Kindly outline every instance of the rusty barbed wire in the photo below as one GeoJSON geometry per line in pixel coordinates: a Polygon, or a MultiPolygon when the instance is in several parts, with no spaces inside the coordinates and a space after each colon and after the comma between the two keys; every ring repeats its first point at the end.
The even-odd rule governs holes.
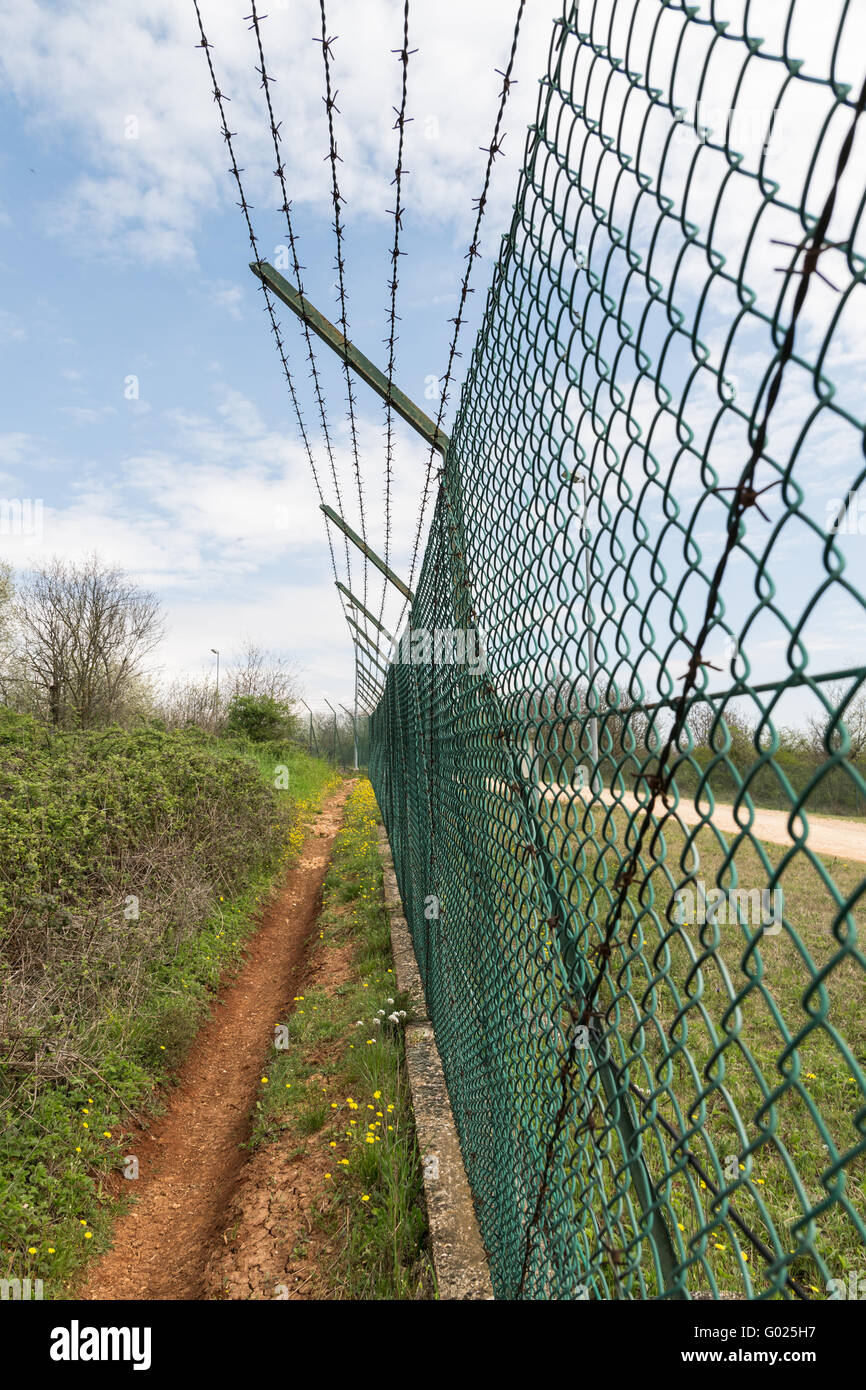
{"type": "MultiPolygon", "coordinates": [[[[198,0],[193,1],[201,42],[195,46],[203,49],[207,63],[214,97],[219,113],[222,136],[226,144],[231,162],[229,172],[235,181],[239,196],[238,205],[242,211],[254,260],[259,263],[262,259],[250,214],[253,208],[246,198],[241,178],[243,169],[238,165],[233,144],[234,133],[229,130],[224,103],[231,101],[220,89],[211,55],[212,46],[207,40],[198,0]]],[[[305,452],[320,502],[324,503],[324,495],[285,349],[270,293],[264,282],[260,283],[271,328],[288,387],[305,452]]],[[[326,516],[326,533],[333,574],[336,582],[338,574],[330,526],[326,516]]]]}
{"type": "MultiPolygon", "coordinates": [[[[396,309],[399,257],[407,253],[400,250],[400,236],[403,212],[402,197],[402,179],[409,171],[403,169],[403,159],[405,126],[413,119],[406,116],[409,58],[419,50],[409,48],[409,0],[404,0],[402,48],[391,51],[396,54],[402,67],[402,86],[400,107],[394,109],[397,118],[394,129],[399,131],[395,172],[392,184],[395,188],[394,225],[394,241],[390,252],[391,266],[391,279],[388,285],[390,300],[388,315],[389,335],[385,341],[388,347],[388,361],[387,372],[389,395],[393,386],[397,337],[396,326],[398,319],[396,309]]],[[[391,492],[393,472],[393,409],[389,399],[384,406],[386,414],[385,506],[384,558],[386,566],[390,563],[391,524],[391,492]]],[[[387,590],[387,579],[383,579],[379,621],[383,619],[387,590]]]]}
{"type": "MultiPolygon", "coordinates": [[[[429,498],[430,486],[438,437],[441,431],[455,360],[462,355],[456,350],[460,332],[465,319],[465,309],[469,294],[474,293],[469,284],[475,260],[480,256],[480,230],[486,207],[494,161],[502,151],[505,133],[500,134],[507,101],[512,87],[517,85],[512,76],[526,0],[519,0],[509,56],[505,71],[494,70],[503,80],[492,138],[489,147],[480,147],[488,156],[481,194],[474,200],[476,216],[469,249],[465,257],[467,264],[461,284],[457,313],[451,321],[454,325],[445,375],[440,380],[440,394],[434,437],[427,464],[418,520],[414,538],[408,585],[411,590],[418,562],[424,518],[429,498]]],[[[405,601],[395,631],[399,631],[407,605],[405,601]]]]}
{"type": "MultiPolygon", "coordinates": [[[[282,122],[276,122],[269,86],[277,80],[267,73],[260,24],[267,16],[260,16],[257,12],[255,0],[251,0],[251,14],[244,18],[252,21],[250,28],[254,30],[259,54],[259,72],[267,106],[270,129],[276,161],[275,176],[279,181],[282,197],[280,208],[286,219],[287,235],[296,285],[300,295],[304,294],[302,271],[297,250],[296,235],[291,215],[291,205],[286,184],[285,169],[280,147],[282,122]]],[[[324,441],[339,511],[342,515],[342,499],[325,404],[308,318],[304,308],[301,318],[314,392],[319,412],[324,441]]],[[[351,589],[351,563],[348,539],[344,536],[348,583],[351,589]]]]}
{"type": "MultiPolygon", "coordinates": [[[[637,875],[642,847],[653,821],[659,798],[665,807],[657,830],[672,813],[667,800],[673,776],[670,759],[682,735],[701,668],[706,664],[702,651],[716,622],[721,588],[731,556],[739,545],[742,522],[749,509],[758,507],[758,500],[775,482],[757,490],[754,476],[766,449],[770,418],[779,397],[786,368],[793,355],[797,324],[813,277],[826,278],[817,270],[819,257],[828,248],[825,239],[836,203],[840,182],[850,159],[857,125],[866,108],[866,85],[864,81],[848,131],[837,156],[832,185],[815,226],[800,245],[803,251],[803,267],[790,266],[787,274],[800,276],[789,322],[767,392],[763,414],[753,434],[751,453],[735,488],[728,513],[727,538],[710,580],[703,617],[696,639],[688,642],[690,656],[668,736],[658,755],[657,771],[644,779],[650,792],[638,829],[614,881],[616,896],[605,923],[598,953],[602,960],[583,998],[576,1022],[589,1026],[597,1016],[594,1004],[606,976],[631,885],[637,875]]],[[[570,1107],[567,1084],[578,1044],[573,1038],[561,1060],[558,1076],[563,1095],[545,1151],[545,1160],[533,1214],[525,1230],[523,1262],[517,1296],[522,1297],[528,1273],[533,1234],[542,1213],[555,1148],[562,1136],[570,1107]]],[[[715,489],[716,494],[729,489],[715,489]]]]}
{"type": "MultiPolygon", "coordinates": [[[[328,36],[325,0],[320,0],[321,38],[312,41],[321,44],[323,57],[326,93],[323,99],[326,108],[329,140],[329,151],[325,159],[331,166],[331,192],[334,209],[334,231],[336,239],[336,257],[335,262],[340,310],[339,321],[344,340],[348,341],[347,295],[345,285],[344,232],[340,209],[345,200],[339,189],[337,170],[337,164],[342,161],[337,149],[333,117],[336,106],[337,91],[332,91],[331,76],[331,49],[339,36],[328,36]]],[[[366,522],[355,413],[355,398],[352,373],[349,365],[348,354],[345,350],[342,357],[346,386],[346,398],[359,507],[361,537],[366,542],[366,522]]],[[[366,606],[368,587],[368,562],[365,555],[363,569],[363,601],[366,606]]]]}

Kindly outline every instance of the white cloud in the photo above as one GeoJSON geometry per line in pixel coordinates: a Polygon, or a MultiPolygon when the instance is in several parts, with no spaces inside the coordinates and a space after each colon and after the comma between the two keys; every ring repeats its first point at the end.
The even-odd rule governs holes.
{"type": "MultiPolygon", "coordinates": [[[[59,189],[45,213],[46,223],[91,253],[156,264],[196,265],[196,230],[207,213],[236,199],[192,9],[173,0],[152,0],[146,8],[119,6],[108,0],[73,0],[61,7],[32,0],[0,0],[5,39],[0,64],[8,86],[44,140],[53,144],[69,133],[90,168],[59,189]]],[[[456,218],[465,230],[479,186],[501,85],[493,70],[506,63],[516,7],[486,0],[468,6],[455,0],[441,0],[412,16],[409,113],[415,119],[406,132],[406,198],[412,217],[439,223],[456,218]]],[[[392,52],[401,42],[400,16],[388,0],[343,1],[329,6],[329,21],[339,38],[333,49],[333,80],[340,93],[337,126],[341,185],[354,217],[386,219],[396,146],[392,105],[399,104],[399,66],[392,52]]],[[[283,143],[290,195],[296,203],[330,211],[321,48],[310,41],[320,31],[319,6],[312,0],[272,7],[261,29],[283,143]]],[[[273,150],[260,88],[255,40],[235,3],[204,0],[202,12],[221,89],[231,98],[230,121],[251,202],[269,209],[278,203],[273,150]]],[[[550,8],[528,6],[506,127],[508,137],[490,197],[493,217],[508,215],[515,168],[536,100],[535,78],[543,66],[550,30],[550,8]]]]}
{"type": "MultiPolygon", "coordinates": [[[[266,426],[255,405],[237,390],[215,381],[211,412],[168,412],[174,447],[115,456],[106,470],[65,468],[68,477],[79,475],[65,504],[45,500],[41,533],[7,538],[7,557],[19,571],[55,555],[78,560],[95,551],[108,563],[119,565],[164,600],[171,634],[158,658],[170,676],[196,667],[212,645],[238,648],[244,636],[290,652],[301,661],[312,689],[326,681],[348,701],[352,683],[351,641],[335,589],[314,486],[302,444],[266,426]]],[[[399,461],[393,490],[391,564],[407,573],[426,455],[420,443],[398,431],[395,439],[399,461]]],[[[358,415],[360,457],[370,461],[370,475],[363,478],[367,497],[379,499],[382,421],[358,415]]],[[[0,461],[19,468],[40,455],[40,440],[24,434],[0,435],[0,461]]],[[[350,478],[353,460],[344,429],[335,434],[335,459],[340,477],[350,478]]],[[[382,582],[369,568],[368,606],[379,612],[382,582]]],[[[363,597],[363,563],[353,549],[351,585],[363,597]]],[[[385,546],[381,517],[368,530],[369,541],[381,554],[385,546]]],[[[339,578],[348,580],[342,538],[333,534],[339,578]]],[[[395,624],[402,600],[390,589],[384,617],[395,624]]],[[[345,514],[360,528],[349,487],[342,498],[345,514]]]]}

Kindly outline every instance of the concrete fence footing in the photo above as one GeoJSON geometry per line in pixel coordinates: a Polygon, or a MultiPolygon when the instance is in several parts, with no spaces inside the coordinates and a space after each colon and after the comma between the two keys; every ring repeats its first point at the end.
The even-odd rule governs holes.
{"type": "Polygon", "coordinates": [[[397,987],[411,999],[413,1019],[405,1028],[406,1059],[422,1165],[433,1258],[439,1293],[441,1299],[488,1300],[494,1299],[486,1254],[482,1243],[443,1072],[412,943],[400,898],[389,841],[383,827],[378,834],[383,865],[385,903],[390,919],[392,950],[397,987]]]}

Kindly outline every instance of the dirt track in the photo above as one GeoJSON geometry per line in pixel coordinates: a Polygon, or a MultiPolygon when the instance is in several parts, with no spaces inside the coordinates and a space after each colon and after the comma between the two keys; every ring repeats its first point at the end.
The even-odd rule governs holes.
{"type": "MultiPolygon", "coordinates": [[[[808,847],[815,853],[825,857],[837,857],[859,862],[866,862],[866,825],[858,822],[808,814],[808,847]]],[[[789,846],[794,842],[788,828],[788,814],[782,811],[756,808],[749,831],[756,838],[769,843],[789,846]]],[[[743,827],[735,821],[732,805],[716,803],[711,823],[724,834],[732,836],[739,833],[743,827]]],[[[677,808],[676,814],[685,825],[699,824],[703,818],[692,803],[683,800],[677,808]]],[[[630,812],[640,805],[632,793],[624,793],[614,798],[610,792],[602,791],[601,798],[606,805],[620,803],[630,812]]],[[[566,788],[551,783],[545,794],[548,799],[567,798],[574,794],[566,788]]],[[[586,799],[590,795],[586,789],[579,793],[586,799]]]]}
{"type": "Polygon", "coordinates": [[[216,1242],[221,1242],[227,1213],[245,1162],[241,1144],[249,1133],[249,1118],[276,1023],[283,1019],[294,995],[310,935],[315,927],[327,864],[351,785],[346,783],[325,805],[304,845],[301,859],[265,911],[261,926],[248,944],[248,959],[240,973],[218,999],[184,1063],[167,1112],[150,1130],[128,1136],[128,1152],[138,1154],[140,1168],[135,1205],[116,1222],[113,1247],[92,1269],[78,1296],[86,1299],[191,1300],[213,1296],[206,1273],[216,1242]]]}

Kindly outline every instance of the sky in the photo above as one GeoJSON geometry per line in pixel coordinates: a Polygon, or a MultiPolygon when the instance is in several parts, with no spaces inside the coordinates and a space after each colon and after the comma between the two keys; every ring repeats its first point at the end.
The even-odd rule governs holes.
{"type": "MultiPolygon", "coordinates": [[[[298,661],[308,702],[352,702],[353,650],[336,591],[318,501],[257,282],[228,164],[191,0],[154,0],[146,6],[75,0],[2,0],[0,207],[0,341],[5,405],[0,430],[0,493],[42,501],[42,535],[3,536],[4,553],[18,571],[51,555],[77,558],[94,551],[160,595],[169,622],[159,658],[165,678],[211,669],[216,647],[226,662],[247,637],[298,661]]],[[[476,197],[482,180],[511,39],[517,4],[443,2],[412,6],[406,145],[396,382],[429,413],[436,414],[435,382],[445,369],[476,197]]],[[[335,114],[351,338],[374,360],[385,366],[394,173],[401,74],[402,6],[391,0],[331,0],[328,22],[339,114],[335,114]]],[[[306,291],[328,317],[337,318],[330,177],[318,0],[274,0],[262,25],[306,291]]],[[[202,0],[201,11],[221,89],[228,95],[235,146],[263,255],[273,263],[287,241],[260,82],[248,0],[202,0]]],[[[509,220],[517,169],[546,54],[555,0],[529,0],[501,158],[497,161],[463,345],[467,358],[498,241],[509,220]]],[[[422,441],[398,422],[394,430],[392,562],[407,572],[429,456],[422,441]]],[[[356,419],[370,542],[384,544],[384,412],[380,398],[358,385],[356,419]]],[[[346,478],[346,512],[359,529],[344,381],[324,348],[319,354],[339,478],[346,478]]],[[[329,472],[300,332],[286,309],[280,316],[319,469],[329,472]]]]}
{"type": "MultiPolygon", "coordinates": [[[[0,494],[42,502],[39,533],[3,536],[3,553],[19,571],[54,555],[77,559],[94,551],[160,595],[169,624],[158,662],[164,679],[211,670],[216,647],[227,662],[247,637],[298,662],[309,704],[352,702],[353,650],[337,594],[317,494],[263,306],[223,139],[191,0],[151,0],[147,7],[99,0],[1,0],[0,113],[6,138],[0,160],[0,336],[5,408],[0,426],[0,494]]],[[[470,235],[518,5],[501,0],[418,0],[411,6],[408,92],[395,382],[435,416],[470,235]]],[[[350,338],[375,361],[386,366],[394,169],[403,7],[399,0],[328,0],[326,34],[339,36],[331,47],[350,338]]],[[[261,28],[306,294],[332,320],[339,314],[318,0],[271,0],[261,28]]],[[[199,0],[262,255],[278,264],[287,240],[247,0],[199,0]]],[[[556,0],[528,0],[504,125],[503,155],[496,160],[456,373],[465,372],[501,236],[509,225],[524,145],[546,64],[556,0]]],[[[823,117],[821,85],[798,81],[786,96],[772,158],[783,186],[819,205],[830,167],[826,152],[810,182],[809,153],[823,117]]],[[[392,567],[408,579],[429,455],[421,439],[395,422],[390,553],[392,567]]],[[[358,452],[368,537],[380,554],[384,547],[384,408],[359,382],[355,387],[358,452]]],[[[322,349],[318,354],[343,510],[357,531],[361,514],[340,364],[322,349]]],[[[863,610],[835,590],[809,636],[823,670],[849,666],[863,647],[863,610]]],[[[857,470],[850,434],[828,432],[814,441],[821,465],[805,469],[806,506],[821,519],[857,470]]],[[[818,7],[796,0],[788,42],[814,76],[826,75],[842,0],[818,7]]],[[[327,502],[337,504],[299,325],[280,310],[291,369],[327,502]]],[[[831,364],[841,403],[861,414],[864,386],[860,300],[854,298],[838,327],[831,364]]],[[[781,580],[806,603],[818,554],[790,529],[775,550],[781,580]]],[[[759,389],[769,340],[743,334],[727,370],[741,403],[759,389]]],[[[714,233],[738,257],[754,192],[735,179],[714,233]]],[[[709,119],[730,100],[733,46],[720,45],[704,89],[709,119]]],[[[747,261],[750,279],[768,297],[778,255],[766,224],[747,261]]],[[[830,291],[818,287],[803,319],[806,342],[818,343],[836,304],[830,291]]],[[[836,60],[848,81],[863,81],[863,31],[849,27],[836,60]]],[[[750,18],[778,48],[784,41],[779,0],[753,0],[750,18]]],[[[718,354],[732,307],[720,296],[702,320],[709,349],[718,354]]],[[[718,182],[708,178],[688,192],[690,217],[707,226],[718,182]]],[[[706,277],[687,257],[677,271],[677,293],[694,305],[706,277]]],[[[756,674],[767,679],[778,669],[780,634],[767,631],[756,674]]],[[[800,404],[780,401],[780,442],[789,448],[797,436],[800,404]]],[[[839,541],[855,574],[863,575],[864,537],[855,529],[839,541]]],[[[639,0],[632,40],[638,46],[659,10],[655,0],[639,0]]],[[[687,106],[701,70],[696,59],[679,67],[677,94],[687,106]]],[[[692,424],[706,429],[708,404],[695,389],[690,401],[692,424]]],[[[661,239],[653,269],[670,272],[676,246],[661,239]]],[[[839,208],[849,219],[863,181],[853,178],[839,208]]],[[[383,617],[393,630],[403,605],[389,590],[383,617]]],[[[684,377],[687,363],[671,354],[665,366],[672,385],[684,377]]],[[[583,7],[601,32],[611,0],[583,7]]],[[[716,1],[715,12],[743,18],[743,0],[716,1]]],[[[666,177],[688,168],[689,133],[666,177]]],[[[602,87],[587,76],[587,111],[599,106],[602,87]]],[[[760,107],[767,91],[757,82],[741,103],[760,107]]],[[[638,136],[632,102],[621,138],[638,136]]],[[[346,580],[345,550],[334,542],[339,578],[346,580]]],[[[379,612],[380,581],[371,579],[371,607],[379,612]]],[[[443,419],[450,429],[458,396],[455,389],[443,419]]],[[[360,588],[362,568],[353,556],[351,585],[360,588]]]]}

